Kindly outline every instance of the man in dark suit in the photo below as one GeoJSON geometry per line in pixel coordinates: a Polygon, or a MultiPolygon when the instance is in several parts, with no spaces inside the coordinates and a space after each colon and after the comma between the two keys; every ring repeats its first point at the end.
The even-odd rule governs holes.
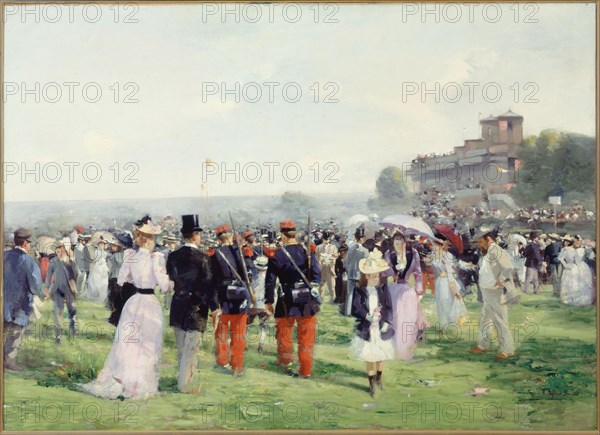
{"type": "Polygon", "coordinates": [[[67,240],[61,240],[55,244],[55,250],[56,256],[52,258],[46,275],[45,284],[48,289],[54,304],[53,313],[55,337],[56,344],[60,344],[62,336],[62,322],[65,303],[66,303],[70,322],[70,333],[72,338],[75,335],[76,309],[75,301],[76,283],[79,271],[77,266],[72,257],[70,246],[67,240]]]}
{"type": "Polygon", "coordinates": [[[553,296],[560,296],[560,286],[561,264],[558,258],[561,250],[562,250],[562,243],[559,235],[554,233],[549,235],[549,238],[553,241],[544,249],[544,261],[546,262],[547,268],[551,276],[553,288],[553,296]]]}
{"type": "Polygon", "coordinates": [[[16,359],[18,348],[21,342],[22,335],[29,322],[29,317],[33,310],[32,305],[34,294],[43,298],[41,273],[37,263],[28,253],[31,246],[31,239],[32,234],[31,230],[20,228],[14,234],[14,248],[4,253],[4,354],[4,369],[18,371],[22,370],[16,363],[16,359]]]}
{"type": "Polygon", "coordinates": [[[531,285],[536,294],[540,294],[540,287],[539,273],[542,266],[543,258],[539,243],[539,233],[533,230],[530,234],[530,241],[524,249],[522,254],[526,259],[525,263],[526,271],[524,290],[525,293],[531,293],[531,285]]]}
{"type": "Polygon", "coordinates": [[[202,228],[198,224],[198,215],[182,215],[183,225],[181,231],[185,242],[183,246],[169,254],[166,264],[166,269],[170,279],[174,282],[174,293],[170,310],[170,326],[174,328],[175,332],[179,368],[178,383],[178,390],[184,393],[193,392],[192,381],[197,367],[199,350],[202,334],[206,329],[209,308],[214,312],[220,312],[213,288],[211,267],[209,257],[200,250],[202,228]]]}

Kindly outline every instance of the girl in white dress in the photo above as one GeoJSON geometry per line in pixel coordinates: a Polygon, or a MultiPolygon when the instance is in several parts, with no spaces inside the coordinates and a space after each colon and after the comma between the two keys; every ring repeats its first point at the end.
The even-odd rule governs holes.
{"type": "Polygon", "coordinates": [[[369,383],[369,390],[371,397],[375,395],[375,383],[383,390],[382,379],[383,361],[395,359],[395,350],[392,338],[394,334],[392,304],[389,291],[384,279],[380,278],[380,273],[388,269],[388,263],[382,259],[381,251],[375,250],[370,253],[368,258],[359,261],[359,269],[361,273],[361,278],[359,286],[355,287],[353,296],[351,313],[356,319],[356,334],[351,343],[351,348],[354,358],[365,361],[369,383]]]}
{"type": "Polygon", "coordinates": [[[593,284],[592,275],[590,268],[584,260],[585,250],[581,245],[581,237],[576,236],[573,238],[564,238],[566,246],[561,251],[558,258],[563,267],[561,282],[560,298],[562,303],[572,305],[579,306],[592,305],[594,298],[595,288],[593,284]]]}
{"type": "Polygon", "coordinates": [[[124,261],[117,280],[119,286],[129,281],[136,287],[137,293],[130,297],[125,304],[118,324],[113,344],[103,368],[96,380],[81,386],[84,391],[96,396],[110,399],[147,397],[158,392],[159,366],[162,350],[163,322],[163,314],[160,303],[154,293],[154,288],[158,285],[163,293],[173,289],[173,284],[166,272],[164,255],[154,251],[154,236],[162,231],[160,226],[152,224],[149,218],[138,228],[134,228],[138,250],[127,249],[124,254],[124,261]]]}

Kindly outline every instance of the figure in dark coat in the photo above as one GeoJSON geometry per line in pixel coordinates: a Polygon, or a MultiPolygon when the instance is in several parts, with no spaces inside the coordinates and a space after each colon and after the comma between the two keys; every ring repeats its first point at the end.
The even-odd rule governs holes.
{"type": "Polygon", "coordinates": [[[15,248],[4,253],[4,356],[3,365],[8,370],[18,371],[22,369],[16,363],[16,358],[22,335],[29,322],[29,317],[33,310],[32,306],[34,294],[43,298],[41,272],[36,262],[26,251],[30,249],[32,232],[26,229],[18,229],[14,234],[15,248]]]}
{"type": "Polygon", "coordinates": [[[170,311],[170,326],[174,328],[177,346],[179,371],[178,378],[178,390],[185,393],[193,391],[192,382],[198,361],[199,347],[201,340],[201,335],[206,329],[209,308],[214,312],[219,308],[215,295],[209,256],[200,250],[201,234],[202,228],[199,227],[197,215],[182,215],[183,225],[181,231],[185,240],[185,245],[169,254],[166,264],[166,270],[169,277],[174,283],[174,291],[170,311]]]}

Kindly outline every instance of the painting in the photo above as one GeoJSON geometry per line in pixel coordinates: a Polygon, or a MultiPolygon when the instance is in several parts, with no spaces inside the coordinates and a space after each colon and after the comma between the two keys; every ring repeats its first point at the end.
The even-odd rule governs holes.
{"type": "Polygon", "coordinates": [[[347,431],[598,431],[596,263],[598,3],[212,2],[2,2],[2,177],[3,431],[117,431],[121,432],[342,430],[347,431]]]}

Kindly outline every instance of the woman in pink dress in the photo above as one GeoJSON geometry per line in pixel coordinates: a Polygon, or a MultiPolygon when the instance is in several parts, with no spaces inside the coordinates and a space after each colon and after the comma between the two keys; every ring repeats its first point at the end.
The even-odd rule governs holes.
{"type": "Polygon", "coordinates": [[[388,286],[393,306],[394,336],[396,355],[400,360],[412,360],[417,342],[421,337],[426,327],[426,322],[421,307],[419,296],[423,294],[422,277],[419,254],[416,249],[407,245],[404,233],[398,230],[392,237],[392,248],[385,253],[384,257],[390,267],[382,276],[393,276],[393,283],[388,286]],[[414,287],[408,281],[412,275],[415,281],[414,287]]]}
{"type": "Polygon", "coordinates": [[[138,249],[127,249],[124,253],[124,261],[117,280],[119,286],[130,282],[135,288],[136,292],[125,303],[117,328],[113,344],[104,366],[96,380],[81,386],[84,391],[95,396],[111,399],[120,398],[146,398],[158,392],[160,358],[162,353],[163,317],[162,308],[154,292],[157,285],[163,293],[173,289],[173,284],[166,272],[166,262],[163,253],[154,252],[154,235],[161,233],[161,227],[152,223],[148,216],[138,223],[134,230],[138,249]]]}

